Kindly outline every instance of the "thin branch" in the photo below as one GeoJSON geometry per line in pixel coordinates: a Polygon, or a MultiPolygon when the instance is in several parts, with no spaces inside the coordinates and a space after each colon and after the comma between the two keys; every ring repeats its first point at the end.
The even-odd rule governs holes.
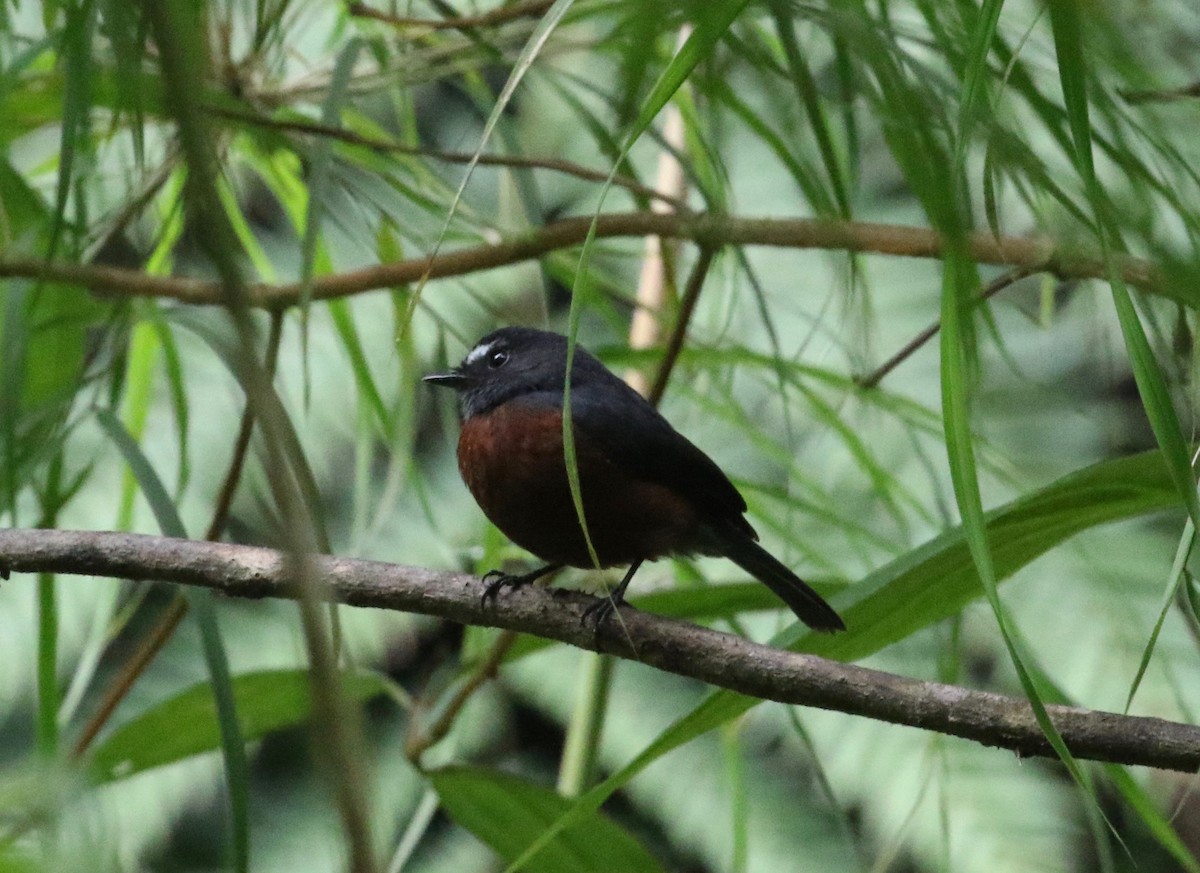
{"type": "Polygon", "coordinates": [[[169,640],[188,611],[187,600],[178,590],[165,610],[151,629],[139,642],[135,652],[123,662],[117,675],[109,682],[97,707],[83,727],[71,750],[71,759],[78,759],[82,757],[141,675],[169,640]]]}
{"type": "Polygon", "coordinates": [[[714,250],[708,247],[702,247],[681,300],[678,316],[667,345],[663,359],[647,398],[653,405],[658,406],[664,394],[669,380],[684,344],[689,324],[714,256],[714,250]]]}
{"type": "MultiPolygon", "coordinates": [[[[269,118],[223,107],[210,106],[207,111],[218,117],[272,129],[329,138],[377,152],[415,156],[452,164],[469,164],[473,162],[481,166],[493,166],[522,169],[542,169],[601,184],[610,182],[608,173],[592,169],[570,161],[555,158],[485,154],[477,156],[471,153],[436,150],[409,145],[392,140],[367,136],[353,131],[315,122],[269,118]]],[[[611,179],[611,183],[641,197],[664,202],[679,210],[688,209],[685,202],[619,173],[611,179]]]]}
{"type": "Polygon", "coordinates": [[[507,630],[495,640],[484,659],[472,673],[463,681],[438,718],[428,729],[423,731],[417,711],[412,714],[410,729],[405,744],[405,755],[410,761],[419,766],[421,757],[425,751],[442,740],[449,732],[462,709],[477,690],[495,676],[506,655],[518,638],[518,634],[507,630]]]}
{"type": "MultiPolygon", "coordinates": [[[[921,227],[812,219],[747,218],[707,213],[663,214],[643,211],[601,215],[596,222],[596,238],[641,237],[650,234],[692,241],[715,250],[727,245],[753,245],[784,248],[834,250],[920,258],[941,258],[944,248],[937,232],[921,227]]],[[[408,284],[427,275],[433,279],[462,275],[534,259],[554,251],[582,244],[592,225],[592,216],[564,218],[502,241],[442,253],[432,259],[425,256],[324,276],[312,282],[312,299],[331,299],[408,284]]],[[[0,278],[27,277],[86,287],[98,294],[172,298],[189,304],[219,304],[225,300],[220,283],[203,279],[150,276],[140,271],[103,266],[49,263],[33,258],[0,259],[0,278]]],[[[968,238],[971,257],[978,263],[1033,268],[1064,278],[1107,278],[1108,270],[1098,251],[1058,248],[1050,239],[1026,237],[995,237],[988,233],[975,233],[968,238]]],[[[293,306],[302,298],[300,282],[277,284],[259,283],[247,287],[249,305],[273,310],[293,306]]],[[[1149,292],[1169,296],[1156,263],[1126,256],[1115,263],[1124,280],[1149,292]]]]}
{"type": "MultiPolygon", "coordinates": [[[[860,388],[870,389],[878,386],[879,382],[920,348],[940,331],[940,320],[932,323],[906,344],[890,358],[870,373],[854,380],[860,388]]],[[[998,277],[988,284],[979,294],[979,302],[986,301],[1015,282],[1041,271],[1036,267],[1019,267],[998,277]]]]}
{"type": "Polygon", "coordinates": [[[347,4],[347,12],[352,16],[372,19],[400,28],[418,28],[432,30],[465,29],[498,25],[521,19],[541,17],[552,5],[552,0],[529,0],[529,2],[518,3],[498,8],[482,14],[441,19],[432,19],[395,16],[375,9],[362,2],[352,2],[347,4]]]}
{"type": "MultiPolygon", "coordinates": [[[[596,599],[581,593],[530,586],[509,592],[495,604],[483,606],[480,580],[472,576],[353,559],[313,556],[311,566],[323,576],[332,595],[347,605],[407,611],[538,635],[584,649],[602,651],[754,697],[839,711],[952,735],[1029,756],[1055,757],[1026,700],[939,683],[927,682],[753,643],[740,637],[635,610],[623,610],[621,627],[611,622],[598,634],[580,621],[584,610],[596,599]]],[[[284,552],[262,548],[121,533],[12,529],[0,530],[0,561],[6,571],[43,572],[157,580],[200,586],[243,597],[295,597],[294,573],[284,552]]],[[[1200,769],[1200,727],[1149,717],[1131,716],[1074,707],[1048,706],[1047,710],[1073,754],[1080,758],[1190,772],[1200,769]]]]}

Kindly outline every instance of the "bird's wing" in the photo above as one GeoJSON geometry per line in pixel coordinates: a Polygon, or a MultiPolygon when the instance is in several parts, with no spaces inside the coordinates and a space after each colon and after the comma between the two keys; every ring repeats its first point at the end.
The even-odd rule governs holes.
{"type": "Polygon", "coordinates": [[[614,376],[611,382],[599,385],[585,384],[571,392],[572,416],[579,438],[585,438],[625,470],[643,480],[662,484],[686,499],[712,520],[727,523],[753,538],[757,538],[743,514],[747,508],[745,500],[715,462],[679,432],[634,390],[614,376]]]}

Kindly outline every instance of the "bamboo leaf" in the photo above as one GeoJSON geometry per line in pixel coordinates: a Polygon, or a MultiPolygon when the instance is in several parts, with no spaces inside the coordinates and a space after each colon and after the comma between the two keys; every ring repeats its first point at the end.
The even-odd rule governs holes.
{"type": "MultiPolygon", "coordinates": [[[[145,770],[174,763],[196,755],[212,752],[221,748],[221,729],[209,682],[200,682],[163,700],[116,728],[95,747],[88,765],[92,778],[101,783],[126,779],[145,770]]],[[[305,669],[260,670],[241,674],[232,680],[233,699],[242,736],[247,743],[262,738],[267,734],[303,723],[309,718],[312,710],[309,680],[305,669]]],[[[390,692],[388,680],[377,674],[365,672],[344,673],[340,684],[349,699],[364,702],[390,692]]]]}
{"type": "MultiPolygon", "coordinates": [[[[524,849],[571,806],[570,801],[551,790],[499,771],[459,766],[433,770],[428,776],[448,814],[507,860],[520,857],[524,849]]],[[[643,846],[622,828],[593,809],[547,842],[542,852],[521,868],[536,873],[607,873],[618,871],[631,873],[661,871],[661,867],[643,846]]]]}
{"type": "MultiPolygon", "coordinates": [[[[229,796],[233,842],[234,868],[242,873],[249,870],[249,769],[239,725],[229,663],[221,637],[211,591],[187,588],[187,596],[199,627],[206,664],[210,675],[209,691],[215,703],[229,796]]],[[[136,442],[117,417],[107,410],[99,409],[96,413],[97,420],[124,457],[154,513],[162,532],[167,536],[186,538],[184,526],[162,482],[136,442]]]]}

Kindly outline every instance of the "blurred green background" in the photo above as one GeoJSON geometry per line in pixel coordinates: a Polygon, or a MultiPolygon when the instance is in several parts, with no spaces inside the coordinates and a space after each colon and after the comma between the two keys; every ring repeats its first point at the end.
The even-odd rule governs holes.
{"type": "MultiPolygon", "coordinates": [[[[1186,471],[1195,424],[1200,10],[1185,0],[1161,2],[658,2],[378,3],[375,7],[291,0],[140,4],[127,0],[2,1],[0,10],[0,507],[4,525],[160,532],[172,512],[192,538],[206,536],[226,482],[235,488],[221,539],[286,547],[299,541],[269,477],[281,445],[255,426],[240,474],[230,475],[247,398],[237,375],[247,342],[225,309],[39,277],[35,259],[170,275],[306,283],[365,267],[528,236],[561,217],[648,210],[664,152],[682,165],[686,208],[739,217],[824,219],[931,227],[947,241],[949,257],[896,257],[873,236],[863,250],[717,245],[661,406],[666,416],[731,473],[768,548],[849,609],[870,583],[895,579],[917,549],[965,520],[966,539],[984,543],[983,510],[1031,499],[1060,478],[1097,463],[1102,486],[1055,502],[1045,528],[1071,530],[1036,548],[993,529],[1001,613],[1043,698],[1122,712],[1147,660],[1130,712],[1195,722],[1199,646],[1190,571],[1171,572],[1195,489],[1112,459],[1152,450],[1186,471]],[[1071,273],[1010,276],[954,247],[969,231],[1155,263],[1158,280],[1132,291],[1071,273]],[[873,370],[947,314],[956,321],[869,386],[873,370]],[[189,188],[187,167],[210,150],[220,175],[189,188]],[[1154,492],[1130,512],[1108,512],[1119,489],[1154,492]],[[182,98],[163,72],[175,59],[192,73],[182,98]],[[179,122],[205,132],[201,147],[177,137],[179,122]],[[146,498],[154,478],[165,487],[165,505],[146,498]],[[974,306],[982,282],[1000,293],[974,306]]],[[[175,590],[117,580],[18,576],[0,586],[0,871],[346,870],[346,839],[307,704],[308,648],[295,603],[217,599],[192,609],[102,724],[95,713],[149,636],[181,612],[175,590]],[[211,610],[228,660],[249,764],[243,779],[220,741],[200,629],[211,610]]],[[[818,871],[1197,870],[1200,812],[1187,776],[1081,764],[1082,784],[1061,765],[842,714],[764,704],[659,757],[528,866],[533,870],[818,871]]],[[[563,247],[519,264],[254,312],[256,358],[268,365],[306,463],[287,462],[332,553],[476,573],[527,558],[486,523],[457,476],[453,401],[419,384],[500,323],[568,329],[615,370],[658,371],[699,251],[691,241],[670,245],[651,346],[631,349],[630,324],[646,243],[634,236],[563,247]]],[[[406,614],[338,609],[343,690],[363,717],[349,744],[378,871],[500,870],[571,803],[566,799],[625,766],[712,693],[699,683],[557,646],[503,648],[499,633],[406,614]],[[430,725],[491,651],[505,660],[416,766],[404,753],[415,729],[430,725]]],[[[915,578],[945,601],[896,605],[889,622],[855,637],[854,658],[877,669],[1016,695],[1026,693],[974,569],[927,563],[915,578]]],[[[646,566],[630,594],[674,590],[676,612],[695,616],[708,586],[745,583],[732,563],[707,559],[646,566]]],[[[764,595],[696,618],[764,642],[792,620],[764,595]]],[[[596,577],[572,572],[559,583],[598,587],[596,577]]]]}

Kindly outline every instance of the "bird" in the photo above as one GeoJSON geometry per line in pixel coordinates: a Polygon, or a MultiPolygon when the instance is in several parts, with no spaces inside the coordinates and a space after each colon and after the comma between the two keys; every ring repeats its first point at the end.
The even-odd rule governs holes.
{"type": "Polygon", "coordinates": [[[646,399],[577,343],[572,356],[569,404],[586,538],[571,492],[563,443],[564,393],[567,377],[568,339],[563,335],[529,327],[504,327],[481,337],[455,369],[425,376],[424,382],[456,391],[462,423],[457,449],[458,470],[486,517],[511,540],[546,563],[523,575],[492,571],[485,576],[484,602],[506,587],[519,588],[566,566],[588,569],[629,566],[610,596],[584,612],[584,621],[594,610],[597,630],[619,605],[641,564],[670,556],[724,556],[769,588],[808,626],[827,633],[846,629],[843,620],[817,592],[757,543],[758,536],[745,516],[748,504],[714,460],[679,432],[646,399]]]}

